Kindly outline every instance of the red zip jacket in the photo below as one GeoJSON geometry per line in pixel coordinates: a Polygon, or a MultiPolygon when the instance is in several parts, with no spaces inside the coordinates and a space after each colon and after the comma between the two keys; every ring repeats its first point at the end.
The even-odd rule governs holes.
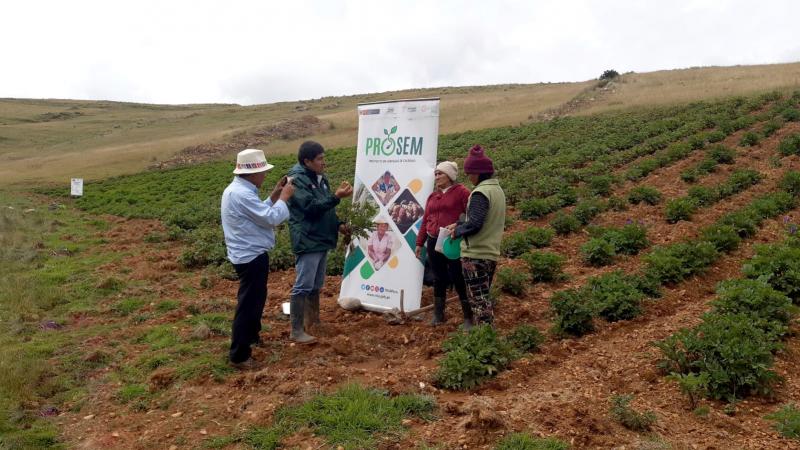
{"type": "Polygon", "coordinates": [[[456,222],[461,214],[465,213],[470,193],[462,184],[456,183],[449,188],[445,194],[440,191],[436,191],[431,194],[427,200],[419,234],[416,241],[416,246],[423,246],[429,233],[434,236],[437,236],[440,228],[456,222]]]}

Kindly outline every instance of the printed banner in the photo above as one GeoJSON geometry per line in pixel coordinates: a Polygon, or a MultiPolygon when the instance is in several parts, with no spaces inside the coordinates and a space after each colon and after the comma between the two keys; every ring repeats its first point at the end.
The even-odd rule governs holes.
{"type": "Polygon", "coordinates": [[[364,308],[381,312],[394,308],[410,311],[420,307],[424,266],[415,256],[415,245],[426,201],[433,189],[434,178],[433,173],[437,159],[439,114],[439,98],[364,104],[358,106],[359,123],[353,201],[358,203],[369,202],[379,211],[374,219],[376,226],[367,239],[357,239],[350,245],[346,256],[340,294],[341,299],[358,299],[364,308]]]}
{"type": "Polygon", "coordinates": [[[83,179],[81,178],[71,178],[71,196],[82,196],[83,194],[83,179]]]}

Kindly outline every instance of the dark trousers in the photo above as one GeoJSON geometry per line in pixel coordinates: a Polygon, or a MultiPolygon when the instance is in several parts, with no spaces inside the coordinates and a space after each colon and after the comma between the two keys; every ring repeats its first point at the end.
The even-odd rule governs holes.
{"type": "Polygon", "coordinates": [[[248,263],[233,265],[239,277],[239,287],[237,297],[237,303],[232,328],[232,338],[229,356],[230,362],[237,363],[247,360],[251,355],[251,345],[258,342],[261,329],[261,320],[267,296],[267,283],[269,267],[269,259],[268,254],[264,253],[248,263]]]}
{"type": "Polygon", "coordinates": [[[469,302],[477,324],[492,324],[494,320],[493,304],[490,295],[492,283],[496,267],[496,262],[491,260],[461,257],[465,282],[468,288],[469,298],[469,302]]]}
{"type": "Polygon", "coordinates": [[[448,286],[453,284],[460,299],[466,300],[467,296],[465,283],[460,259],[451,260],[441,253],[435,250],[436,238],[428,236],[426,242],[428,259],[429,257],[434,274],[434,297],[445,298],[448,286]]]}

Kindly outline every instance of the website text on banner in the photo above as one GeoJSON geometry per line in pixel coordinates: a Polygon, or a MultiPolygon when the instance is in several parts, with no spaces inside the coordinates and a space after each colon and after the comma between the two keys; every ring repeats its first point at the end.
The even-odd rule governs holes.
{"type": "Polygon", "coordinates": [[[420,307],[424,266],[414,255],[415,243],[426,201],[433,188],[438,143],[439,99],[418,99],[358,105],[359,125],[353,202],[371,202],[378,212],[374,220],[376,226],[366,239],[359,239],[350,245],[346,256],[340,295],[340,299],[358,299],[364,308],[380,312],[396,308],[401,309],[401,294],[403,299],[403,309],[409,311],[420,307]]]}

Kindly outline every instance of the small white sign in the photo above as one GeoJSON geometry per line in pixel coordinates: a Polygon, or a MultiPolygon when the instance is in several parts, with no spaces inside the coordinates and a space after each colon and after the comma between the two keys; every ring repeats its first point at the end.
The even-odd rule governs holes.
{"type": "Polygon", "coordinates": [[[72,178],[71,181],[71,196],[78,196],[78,197],[83,195],[83,179],[81,178],[72,178]]]}

